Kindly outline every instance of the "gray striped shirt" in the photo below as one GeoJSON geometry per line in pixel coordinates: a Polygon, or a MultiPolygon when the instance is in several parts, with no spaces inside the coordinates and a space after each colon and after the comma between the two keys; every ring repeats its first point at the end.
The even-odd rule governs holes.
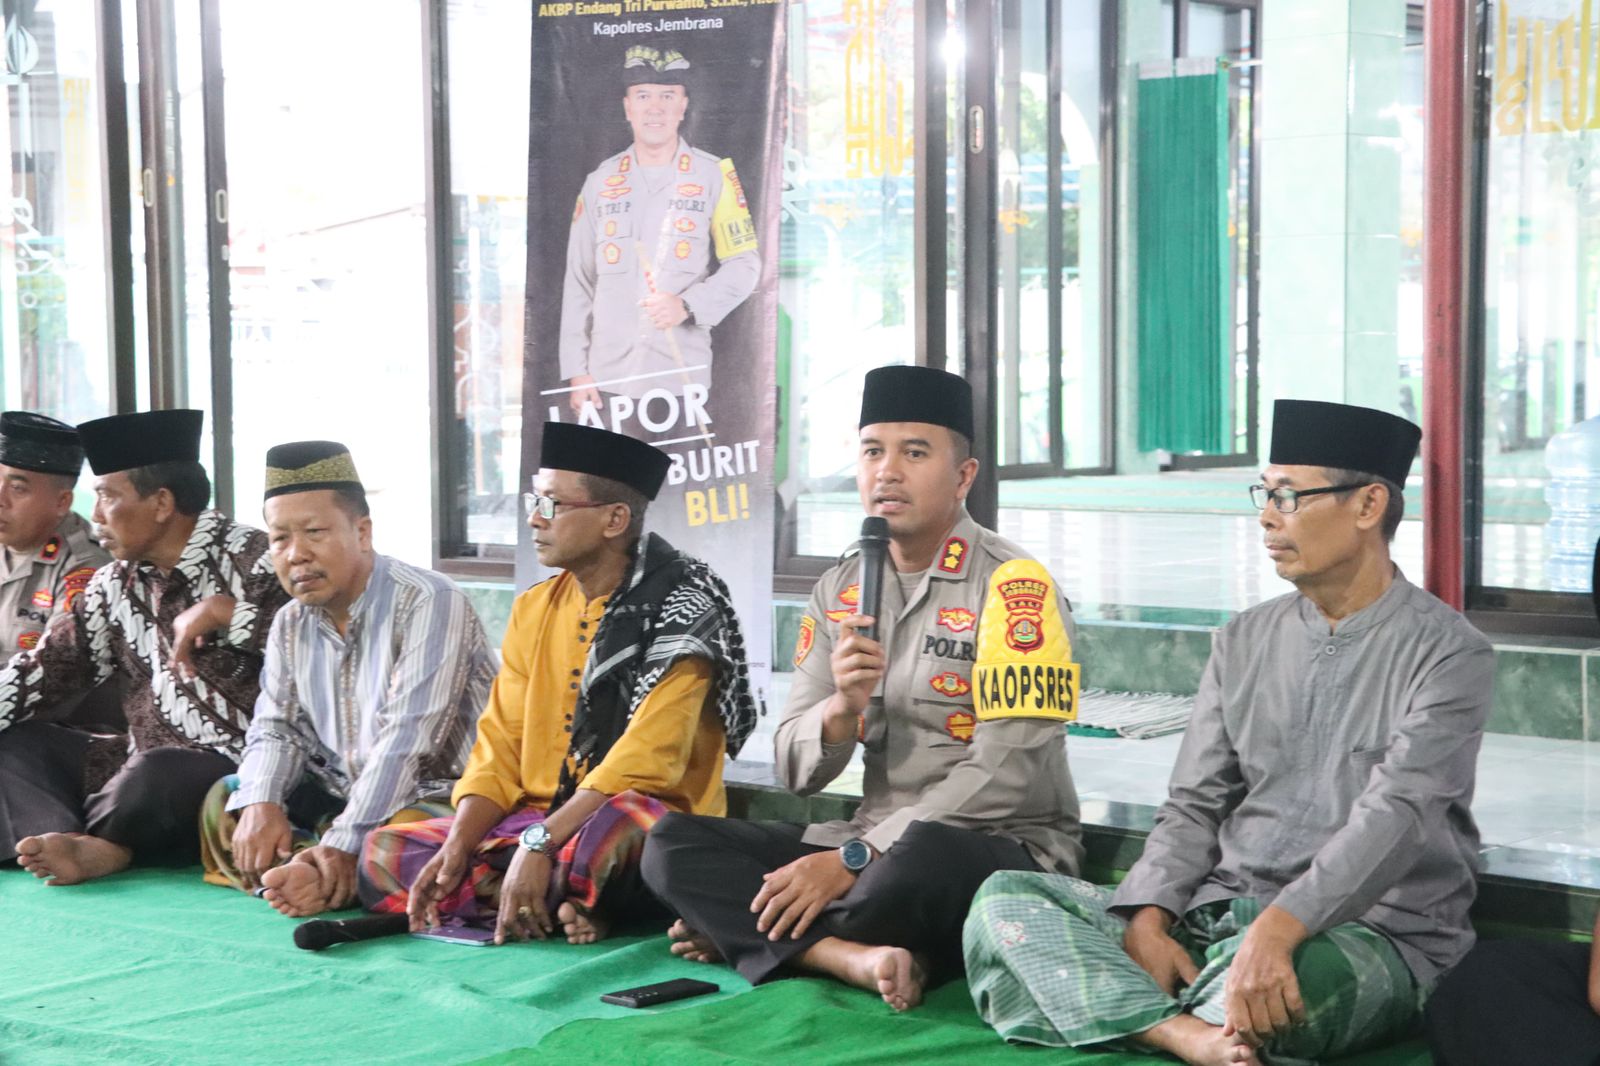
{"type": "Polygon", "coordinates": [[[342,638],[323,610],[294,602],[279,611],[271,629],[259,696],[238,774],[241,784],[228,803],[230,811],[263,801],[281,804],[307,773],[348,803],[320,842],[350,853],[358,853],[366,834],[401,808],[421,798],[445,798],[465,765],[496,669],[480,623],[464,593],[446,577],[378,554],[365,590],[351,607],[347,635],[342,638]]]}

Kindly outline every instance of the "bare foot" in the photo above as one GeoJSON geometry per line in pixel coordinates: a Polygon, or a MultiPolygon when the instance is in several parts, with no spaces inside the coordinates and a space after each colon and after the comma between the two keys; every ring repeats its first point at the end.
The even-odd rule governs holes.
{"type": "Polygon", "coordinates": [[[326,896],[319,870],[309,862],[289,862],[266,871],[262,876],[263,896],[276,911],[290,917],[305,917],[321,913],[326,909],[326,896]]]}
{"type": "Polygon", "coordinates": [[[668,934],[673,942],[670,948],[671,953],[685,960],[706,963],[718,963],[723,961],[723,957],[709,937],[691,928],[680,918],[668,929],[668,934]]]}
{"type": "Polygon", "coordinates": [[[572,944],[583,944],[592,943],[604,939],[610,932],[610,923],[596,915],[586,914],[569,902],[563,902],[558,907],[557,918],[561,922],[568,942],[572,944]]]}
{"type": "Polygon", "coordinates": [[[1191,1066],[1260,1066],[1261,1060],[1252,1047],[1236,1034],[1226,1034],[1223,1028],[1209,1024],[1190,1014],[1180,1014],[1136,1035],[1134,1040],[1176,1055],[1191,1066]]]}
{"type": "Polygon", "coordinates": [[[919,1006],[927,979],[926,964],[910,951],[899,947],[863,944],[828,936],[814,944],[795,960],[802,968],[827,974],[856,987],[879,994],[894,1010],[901,1012],[919,1006]]]}
{"type": "Polygon", "coordinates": [[[132,853],[130,849],[99,838],[81,834],[47,833],[25,838],[17,843],[18,862],[37,878],[46,879],[49,886],[73,885],[118,872],[130,866],[132,853]]]}

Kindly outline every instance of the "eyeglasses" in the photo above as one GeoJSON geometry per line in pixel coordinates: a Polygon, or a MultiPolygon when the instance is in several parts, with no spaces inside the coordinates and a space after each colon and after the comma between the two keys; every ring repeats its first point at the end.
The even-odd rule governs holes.
{"type": "Polygon", "coordinates": [[[1349,483],[1345,484],[1301,490],[1282,487],[1270,490],[1263,484],[1254,485],[1249,489],[1252,502],[1257,510],[1264,510],[1270,500],[1279,512],[1286,514],[1295,513],[1299,507],[1299,501],[1306,497],[1361,488],[1367,483],[1349,483]]]}
{"type": "Polygon", "coordinates": [[[611,502],[590,502],[558,501],[555,497],[535,492],[529,492],[522,495],[524,507],[530,515],[537,513],[545,521],[551,521],[556,517],[557,507],[572,509],[591,508],[610,506],[611,502]]]}

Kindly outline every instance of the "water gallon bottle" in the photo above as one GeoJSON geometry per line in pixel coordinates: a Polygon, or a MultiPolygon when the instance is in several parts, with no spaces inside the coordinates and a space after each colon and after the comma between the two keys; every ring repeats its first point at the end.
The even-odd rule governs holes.
{"type": "Polygon", "coordinates": [[[1545,463],[1550,476],[1544,493],[1552,513],[1545,527],[1546,575],[1551,590],[1589,593],[1591,586],[1596,542],[1600,537],[1600,415],[1586,420],[1551,438],[1545,449],[1545,463]]]}

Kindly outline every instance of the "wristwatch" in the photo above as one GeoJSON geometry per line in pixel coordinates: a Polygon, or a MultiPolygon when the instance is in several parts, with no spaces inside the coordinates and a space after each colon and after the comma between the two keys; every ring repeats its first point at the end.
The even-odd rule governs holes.
{"type": "Polygon", "coordinates": [[[536,823],[525,828],[520,835],[520,843],[522,848],[529,852],[541,854],[548,857],[554,849],[554,843],[548,828],[542,823],[536,823]]]}
{"type": "Polygon", "coordinates": [[[856,839],[846,843],[839,848],[841,860],[846,869],[854,874],[860,874],[870,863],[874,856],[871,848],[864,840],[856,839]]]}

